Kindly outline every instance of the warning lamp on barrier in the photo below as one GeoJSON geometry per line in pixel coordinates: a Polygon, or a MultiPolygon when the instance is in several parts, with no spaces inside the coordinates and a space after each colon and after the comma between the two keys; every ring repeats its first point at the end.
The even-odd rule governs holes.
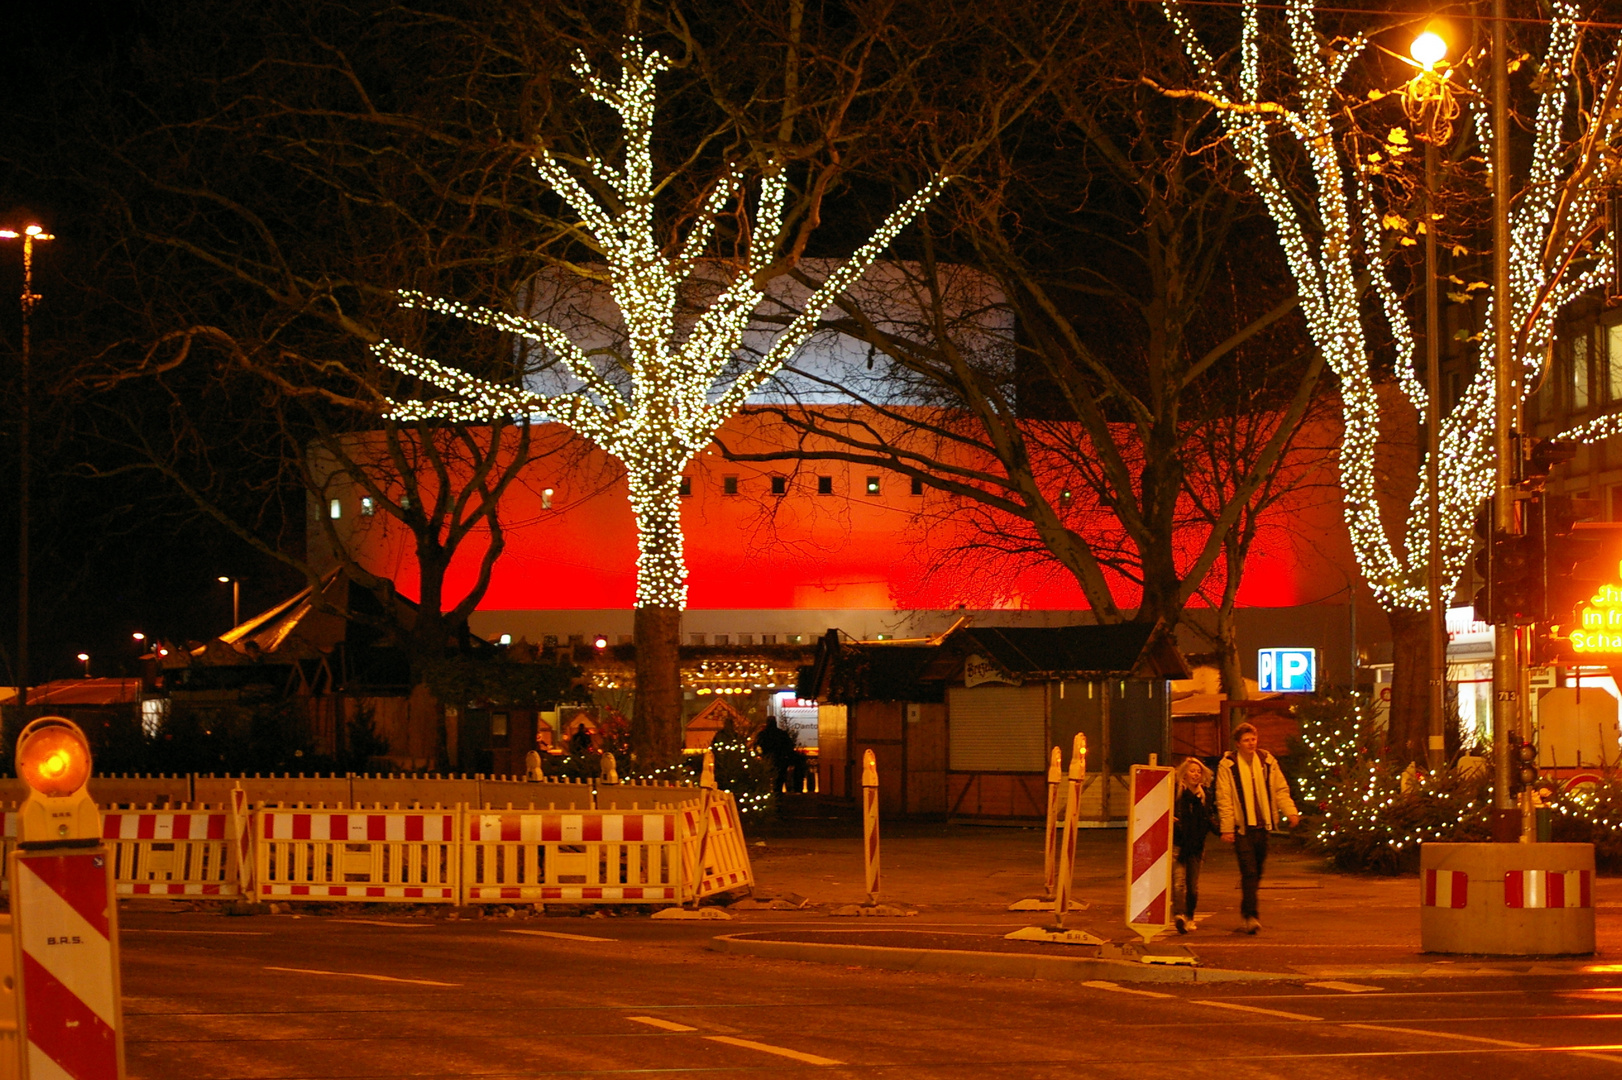
{"type": "Polygon", "coordinates": [[[29,795],[19,809],[19,843],[20,847],[94,845],[100,842],[101,817],[86,788],[92,769],[90,746],[80,727],[62,717],[41,717],[29,723],[17,737],[15,762],[16,774],[29,787],[29,795]]]}

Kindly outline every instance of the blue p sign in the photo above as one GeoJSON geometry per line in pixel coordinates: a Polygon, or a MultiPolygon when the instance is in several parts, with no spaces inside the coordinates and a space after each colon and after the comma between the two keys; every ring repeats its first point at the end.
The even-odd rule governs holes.
{"type": "Polygon", "coordinates": [[[1316,690],[1316,650],[1310,649],[1273,648],[1259,650],[1258,659],[1259,690],[1264,693],[1310,693],[1316,690]]]}

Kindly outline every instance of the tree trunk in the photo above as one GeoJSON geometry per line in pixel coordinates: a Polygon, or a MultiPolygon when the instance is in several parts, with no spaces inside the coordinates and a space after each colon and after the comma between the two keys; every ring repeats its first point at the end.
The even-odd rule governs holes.
{"type": "Polygon", "coordinates": [[[683,701],[678,650],[681,628],[681,608],[667,606],[639,606],[634,612],[635,656],[635,693],[630,737],[632,759],[638,771],[643,773],[673,764],[680,758],[683,745],[682,709],[683,701]]]}
{"type": "Polygon", "coordinates": [[[1244,679],[1242,666],[1237,643],[1235,614],[1232,606],[1226,603],[1218,607],[1216,622],[1216,641],[1219,658],[1220,685],[1223,692],[1229,700],[1244,700],[1248,698],[1248,691],[1244,679]]]}
{"type": "Polygon", "coordinates": [[[1385,756],[1388,762],[1399,767],[1413,762],[1424,768],[1427,758],[1430,657],[1431,646],[1427,612],[1409,609],[1398,609],[1388,613],[1393,640],[1393,677],[1385,756]]]}

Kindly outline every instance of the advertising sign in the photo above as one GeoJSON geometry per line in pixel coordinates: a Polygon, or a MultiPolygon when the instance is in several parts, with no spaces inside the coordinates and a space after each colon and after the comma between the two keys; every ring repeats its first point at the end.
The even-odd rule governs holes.
{"type": "Polygon", "coordinates": [[[1258,680],[1260,693],[1310,693],[1316,690],[1316,649],[1272,648],[1258,650],[1258,680]]]}

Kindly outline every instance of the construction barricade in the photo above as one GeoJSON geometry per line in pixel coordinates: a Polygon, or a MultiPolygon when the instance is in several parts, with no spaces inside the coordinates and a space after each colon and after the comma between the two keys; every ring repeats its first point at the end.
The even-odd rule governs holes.
{"type": "Polygon", "coordinates": [[[736,803],[731,793],[710,790],[699,800],[681,804],[678,809],[682,832],[684,899],[697,899],[752,887],[754,880],[736,803]]]}
{"type": "Polygon", "coordinates": [[[215,809],[181,810],[105,810],[102,835],[113,861],[114,889],[119,896],[183,896],[234,898],[240,896],[239,877],[230,811],[215,809]]]}
{"type": "Polygon", "coordinates": [[[255,814],[255,889],[259,900],[455,903],[459,901],[458,809],[409,810],[317,809],[263,810],[255,814]]]}
{"type": "Polygon", "coordinates": [[[682,897],[680,825],[675,811],[491,811],[470,811],[463,855],[464,898],[466,903],[517,902],[560,902],[677,903],[682,897]]]}

